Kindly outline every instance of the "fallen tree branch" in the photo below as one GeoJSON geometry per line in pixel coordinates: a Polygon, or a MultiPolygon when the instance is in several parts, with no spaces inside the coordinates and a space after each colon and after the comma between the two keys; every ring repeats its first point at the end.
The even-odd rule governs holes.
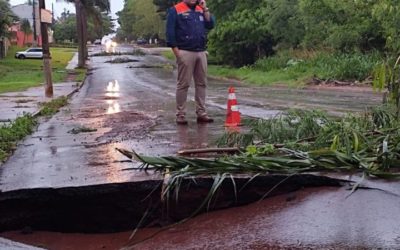
{"type": "Polygon", "coordinates": [[[194,154],[211,153],[229,153],[233,154],[241,152],[240,151],[240,149],[236,147],[231,147],[233,148],[206,148],[194,149],[182,150],[177,152],[178,155],[187,155],[194,154]]]}
{"type": "Polygon", "coordinates": [[[130,159],[133,159],[134,157],[134,153],[130,151],[124,149],[116,148],[115,148],[116,150],[125,156],[130,159]]]}

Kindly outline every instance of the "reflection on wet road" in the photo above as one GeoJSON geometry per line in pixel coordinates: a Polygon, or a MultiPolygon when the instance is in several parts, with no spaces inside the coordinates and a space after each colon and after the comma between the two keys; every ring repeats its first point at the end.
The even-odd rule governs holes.
{"type": "Polygon", "coordinates": [[[117,93],[121,90],[120,89],[119,85],[118,80],[115,80],[108,82],[107,88],[107,92],[110,93],[117,93]]]}
{"type": "MultiPolygon", "coordinates": [[[[216,120],[211,124],[197,124],[193,97],[187,103],[189,126],[176,126],[175,121],[175,98],[176,72],[163,68],[128,67],[164,63],[164,59],[154,56],[129,56],[138,61],[131,64],[105,64],[109,58],[100,56],[91,58],[93,74],[89,75],[85,84],[69,105],[47,122],[42,123],[34,134],[25,140],[8,162],[0,168],[0,191],[46,187],[59,187],[89,185],[117,182],[140,181],[161,178],[155,174],[124,170],[136,165],[117,152],[115,148],[133,149],[140,154],[156,156],[174,154],[181,149],[199,148],[212,146],[216,138],[224,132],[225,111],[229,85],[235,85],[239,108],[244,116],[269,118],[288,108],[318,108],[328,110],[334,114],[342,114],[345,110],[358,111],[380,102],[380,94],[372,93],[320,90],[291,89],[275,87],[246,86],[240,83],[210,80],[208,91],[208,114],[216,120]],[[74,129],[79,133],[68,133],[74,129]]],[[[344,241],[343,249],[355,242],[355,246],[378,247],[379,243],[390,248],[397,245],[394,238],[400,229],[396,219],[400,205],[398,199],[386,198],[378,202],[368,200],[343,203],[336,194],[325,193],[326,198],[317,195],[298,199],[297,208],[292,208],[285,199],[266,201],[251,214],[246,208],[241,208],[233,213],[221,213],[209,220],[203,217],[199,224],[204,233],[199,234],[196,226],[182,229],[179,234],[168,232],[153,243],[143,244],[143,249],[153,249],[169,241],[172,249],[182,248],[182,242],[194,248],[217,247],[222,240],[226,249],[263,249],[268,247],[267,243],[274,245],[276,238],[280,243],[288,242],[287,246],[300,248],[304,245],[328,247],[344,241]],[[359,214],[369,218],[365,224],[356,218],[359,214]],[[374,220],[375,211],[381,212],[382,220],[374,220]],[[346,214],[347,208],[357,213],[346,214]],[[259,215],[254,219],[245,215],[259,215]],[[328,217],[324,225],[318,223],[328,217]],[[313,197],[319,197],[317,202],[313,202],[313,197]],[[368,243],[361,242],[368,236],[368,243]],[[362,211],[368,207],[368,214],[362,211]],[[384,206],[389,208],[380,210],[384,206]]],[[[190,87],[189,96],[193,96],[194,87],[190,87]]]]}
{"type": "Polygon", "coordinates": [[[178,139],[180,143],[180,149],[204,148],[209,146],[209,140],[208,136],[209,124],[198,124],[189,129],[189,126],[177,126],[177,131],[178,139]]]}
{"type": "Polygon", "coordinates": [[[106,97],[110,98],[112,100],[106,100],[106,102],[108,105],[107,114],[113,114],[121,112],[120,103],[119,105],[118,99],[120,96],[120,92],[119,94],[120,88],[118,81],[119,80],[114,80],[109,82],[108,82],[107,86],[106,97]]]}
{"type": "MultiPolygon", "coordinates": [[[[357,92],[348,93],[343,91],[290,89],[275,87],[244,86],[243,84],[212,80],[209,81],[207,106],[209,115],[215,119],[213,124],[199,125],[196,120],[193,86],[189,90],[189,100],[187,106],[187,118],[190,124],[186,127],[175,126],[175,102],[176,72],[167,67],[135,67],[142,65],[157,65],[168,62],[157,56],[127,56],[134,60],[130,63],[114,64],[105,63],[110,57],[95,56],[91,58],[92,73],[87,78],[87,82],[66,108],[47,122],[40,125],[37,132],[25,141],[24,145],[35,145],[35,147],[20,147],[0,171],[0,188],[4,190],[48,186],[88,185],[109,182],[107,175],[113,171],[113,181],[137,180],[150,177],[120,170],[129,168],[132,164],[123,162],[123,155],[117,160],[109,156],[114,154],[111,144],[122,148],[133,149],[140,154],[157,156],[175,154],[177,150],[213,146],[215,139],[225,131],[224,126],[229,85],[235,85],[237,99],[242,116],[269,118],[277,114],[280,110],[291,106],[308,108],[317,104],[339,113],[344,109],[361,110],[361,106],[374,103],[380,99],[377,94],[357,92]],[[68,133],[74,129],[81,132],[76,134],[68,133]],[[82,127],[89,129],[85,132],[81,131],[82,127]]],[[[122,52],[129,52],[132,47],[117,47],[122,52]]]]}
{"type": "Polygon", "coordinates": [[[121,112],[120,106],[119,103],[114,100],[107,100],[107,103],[109,106],[107,110],[107,114],[113,114],[121,112]]]}

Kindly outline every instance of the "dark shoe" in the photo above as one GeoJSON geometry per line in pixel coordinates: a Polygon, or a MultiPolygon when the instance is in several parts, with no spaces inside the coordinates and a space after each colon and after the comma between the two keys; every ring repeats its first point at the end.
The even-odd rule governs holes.
{"type": "Polygon", "coordinates": [[[177,124],[180,125],[187,125],[188,123],[188,122],[185,117],[186,116],[177,116],[176,121],[177,124]]]}
{"type": "Polygon", "coordinates": [[[201,116],[197,117],[197,123],[210,123],[214,122],[214,119],[210,118],[209,116],[205,115],[206,116],[201,116]]]}

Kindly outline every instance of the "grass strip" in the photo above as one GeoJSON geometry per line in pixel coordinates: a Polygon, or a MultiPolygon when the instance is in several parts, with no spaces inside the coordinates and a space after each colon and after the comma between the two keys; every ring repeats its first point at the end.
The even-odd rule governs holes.
{"type": "MultiPolygon", "coordinates": [[[[381,62],[383,56],[377,52],[372,52],[368,54],[356,53],[334,53],[327,51],[286,50],[278,52],[276,55],[259,59],[252,65],[248,65],[238,68],[219,64],[211,54],[208,57],[209,64],[208,69],[208,74],[215,77],[233,79],[239,80],[251,84],[258,85],[281,84],[286,84],[290,86],[301,86],[316,78],[323,80],[336,80],[354,82],[361,82],[368,79],[372,74],[377,64],[381,62]]],[[[175,61],[175,57],[171,51],[165,51],[161,53],[165,58],[175,61]]]]}
{"type": "MultiPolygon", "coordinates": [[[[0,60],[0,93],[20,91],[27,89],[31,87],[39,86],[44,82],[43,61],[38,59],[27,59],[23,60],[14,58],[15,52],[25,50],[22,48],[12,47],[8,53],[7,58],[0,60]]],[[[53,82],[63,82],[65,79],[68,73],[65,69],[68,63],[72,58],[76,50],[77,49],[63,48],[51,48],[51,53],[52,59],[51,63],[52,71],[52,76],[53,82]]]]}
{"type": "Polygon", "coordinates": [[[49,102],[39,104],[41,105],[41,110],[39,115],[44,116],[51,116],[58,112],[60,108],[68,104],[68,97],[64,96],[61,96],[49,102]]]}
{"type": "Polygon", "coordinates": [[[9,124],[4,125],[0,126],[0,162],[4,162],[8,157],[16,148],[18,142],[26,136],[32,133],[37,124],[37,120],[29,114],[24,114],[23,116],[18,118],[14,121],[9,124]]]}
{"type": "MultiPolygon", "coordinates": [[[[18,142],[33,132],[38,123],[37,119],[30,114],[24,114],[24,115],[7,124],[1,125],[0,128],[0,162],[3,162],[16,150],[18,142]]],[[[58,112],[60,108],[68,104],[68,98],[64,96],[51,100],[50,102],[41,104],[42,107],[39,116],[51,116],[58,112]]]]}

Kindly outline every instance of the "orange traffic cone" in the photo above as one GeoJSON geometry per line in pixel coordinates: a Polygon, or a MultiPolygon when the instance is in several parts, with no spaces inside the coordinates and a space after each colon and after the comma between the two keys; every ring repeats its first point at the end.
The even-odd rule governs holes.
{"type": "Polygon", "coordinates": [[[236,98],[234,86],[229,88],[229,93],[227,107],[227,115],[226,119],[225,126],[230,127],[240,126],[240,120],[241,122],[240,114],[236,98]]]}

